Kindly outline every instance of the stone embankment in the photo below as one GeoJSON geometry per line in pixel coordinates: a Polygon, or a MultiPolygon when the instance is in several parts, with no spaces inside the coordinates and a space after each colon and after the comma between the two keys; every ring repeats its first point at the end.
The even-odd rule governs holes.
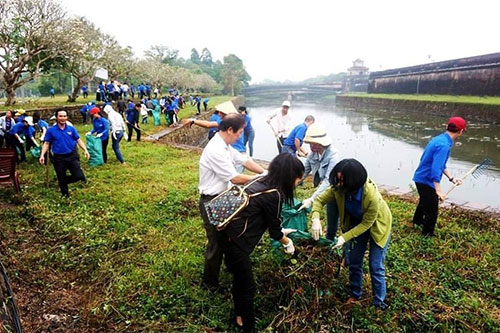
{"type": "Polygon", "coordinates": [[[405,100],[382,98],[377,98],[358,96],[344,96],[340,95],[336,97],[336,104],[343,107],[351,108],[363,111],[370,109],[405,112],[423,115],[429,115],[446,117],[459,116],[469,120],[493,123],[500,123],[500,106],[496,105],[465,103],[436,102],[432,101],[405,100]]]}

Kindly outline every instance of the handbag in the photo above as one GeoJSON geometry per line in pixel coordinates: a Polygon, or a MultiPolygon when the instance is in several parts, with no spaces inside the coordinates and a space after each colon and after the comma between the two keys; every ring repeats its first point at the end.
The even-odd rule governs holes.
{"type": "Polygon", "coordinates": [[[234,185],[211,200],[203,204],[206,210],[209,222],[216,227],[218,231],[225,229],[230,222],[235,219],[235,217],[247,207],[251,198],[266,193],[277,192],[279,193],[277,189],[271,189],[261,192],[250,194],[246,193],[245,190],[256,181],[262,177],[258,177],[244,186],[234,185]]]}

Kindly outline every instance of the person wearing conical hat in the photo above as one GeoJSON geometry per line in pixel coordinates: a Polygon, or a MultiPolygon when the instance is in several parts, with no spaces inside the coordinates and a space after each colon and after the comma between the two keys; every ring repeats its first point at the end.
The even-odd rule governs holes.
{"type": "MultiPolygon", "coordinates": [[[[310,208],[314,200],[330,186],[329,180],[329,176],[334,167],[341,159],[338,150],[331,144],[331,140],[323,126],[319,124],[312,124],[307,131],[303,142],[310,144],[311,152],[307,157],[305,164],[305,168],[304,179],[308,174],[312,174],[313,184],[317,188],[311,197],[303,200],[302,205],[299,209],[310,208]]],[[[338,209],[335,201],[327,203],[327,229],[326,238],[332,240],[335,238],[338,227],[338,209]]],[[[313,222],[312,233],[314,238],[318,239],[322,232],[321,226],[313,222]]]]}

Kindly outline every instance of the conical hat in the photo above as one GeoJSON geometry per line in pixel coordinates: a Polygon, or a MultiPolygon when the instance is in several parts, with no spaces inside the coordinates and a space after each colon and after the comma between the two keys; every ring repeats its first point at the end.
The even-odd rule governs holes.
{"type": "Polygon", "coordinates": [[[314,124],[310,125],[306,133],[304,140],[305,143],[316,143],[326,147],[330,145],[331,144],[331,140],[327,134],[326,129],[322,126],[318,124],[314,124]]]}
{"type": "Polygon", "coordinates": [[[222,103],[215,106],[216,111],[222,112],[223,113],[227,115],[230,114],[237,114],[238,112],[235,107],[233,103],[231,101],[227,101],[227,102],[222,103]]]}

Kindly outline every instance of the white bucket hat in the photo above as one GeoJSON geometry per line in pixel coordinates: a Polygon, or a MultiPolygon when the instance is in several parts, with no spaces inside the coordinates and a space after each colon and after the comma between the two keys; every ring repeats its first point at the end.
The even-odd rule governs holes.
{"type": "Polygon", "coordinates": [[[29,126],[34,126],[33,122],[33,118],[30,116],[28,116],[24,118],[24,122],[25,121],[27,122],[29,126]]]}
{"type": "Polygon", "coordinates": [[[283,100],[282,106],[285,106],[290,108],[291,107],[291,103],[287,100],[285,100],[284,102],[283,100]]]}
{"type": "Polygon", "coordinates": [[[215,110],[223,113],[227,115],[230,114],[238,114],[238,112],[235,107],[233,103],[231,101],[227,101],[227,102],[222,103],[215,106],[215,110]]]}
{"type": "Polygon", "coordinates": [[[331,144],[331,140],[329,136],[327,134],[326,130],[322,125],[318,124],[314,124],[310,125],[306,133],[304,140],[305,143],[314,143],[319,144],[326,147],[330,145],[331,144]]]}

